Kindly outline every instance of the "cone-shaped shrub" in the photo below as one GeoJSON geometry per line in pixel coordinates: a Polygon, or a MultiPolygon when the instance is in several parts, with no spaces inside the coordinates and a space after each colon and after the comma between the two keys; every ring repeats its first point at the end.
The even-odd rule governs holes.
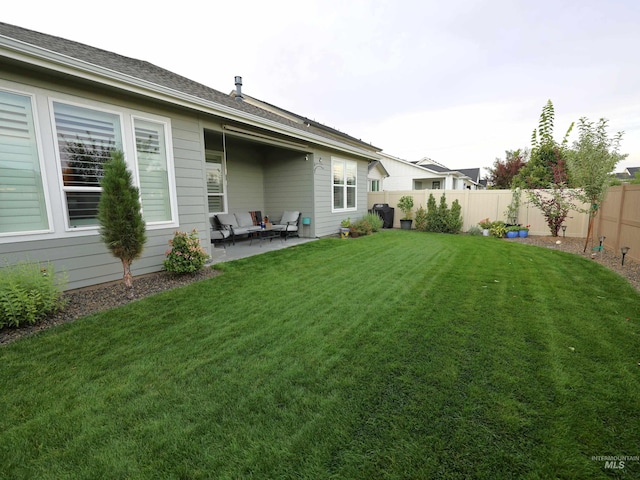
{"type": "Polygon", "coordinates": [[[126,286],[131,289],[134,285],[130,269],[133,261],[141,255],[146,241],[145,223],[142,216],[138,189],[134,186],[131,172],[126,168],[123,151],[112,151],[111,158],[104,166],[104,176],[101,182],[102,190],[98,210],[98,216],[101,238],[113,255],[121,260],[124,272],[123,279],[126,286]]]}

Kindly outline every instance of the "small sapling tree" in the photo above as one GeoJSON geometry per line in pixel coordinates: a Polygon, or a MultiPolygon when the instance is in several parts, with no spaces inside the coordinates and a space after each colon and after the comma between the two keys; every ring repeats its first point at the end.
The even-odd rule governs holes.
{"type": "Polygon", "coordinates": [[[610,182],[611,175],[618,162],[624,159],[628,155],[619,153],[623,132],[619,132],[610,139],[607,132],[607,120],[602,117],[596,125],[583,116],[578,122],[579,137],[568,157],[567,162],[574,184],[579,188],[576,197],[588,205],[589,220],[588,231],[583,251],[586,251],[589,239],[593,233],[593,223],[610,182]]]}

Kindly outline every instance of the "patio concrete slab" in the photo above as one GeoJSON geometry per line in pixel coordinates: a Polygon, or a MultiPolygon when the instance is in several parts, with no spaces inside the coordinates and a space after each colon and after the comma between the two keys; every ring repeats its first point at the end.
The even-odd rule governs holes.
{"type": "Polygon", "coordinates": [[[252,243],[250,239],[241,239],[234,244],[224,246],[220,244],[212,245],[212,257],[209,263],[212,264],[230,261],[248,257],[305,243],[317,240],[317,238],[304,238],[292,237],[285,240],[276,238],[271,240],[267,239],[261,242],[254,238],[252,243]]]}

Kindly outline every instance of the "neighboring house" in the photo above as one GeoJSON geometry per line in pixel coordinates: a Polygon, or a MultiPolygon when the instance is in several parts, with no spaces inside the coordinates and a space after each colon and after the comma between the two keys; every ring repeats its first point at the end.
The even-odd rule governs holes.
{"type": "Polygon", "coordinates": [[[369,163],[368,170],[368,191],[371,192],[383,191],[384,187],[383,183],[384,179],[388,177],[389,174],[380,161],[374,161],[369,163]]]}
{"type": "Polygon", "coordinates": [[[616,178],[621,181],[627,183],[635,179],[635,177],[636,173],[640,173],[640,167],[627,167],[623,172],[615,174],[616,178]]]}
{"type": "Polygon", "coordinates": [[[304,231],[308,236],[319,237],[337,233],[342,218],[355,218],[367,212],[367,179],[369,162],[379,160],[379,149],[340,132],[279,109],[262,107],[260,102],[237,99],[152,64],[49,35],[0,22],[0,259],[11,264],[26,259],[52,262],[58,271],[67,272],[69,289],[120,279],[122,275],[120,264],[100,241],[96,216],[103,162],[112,148],[122,149],[140,192],[148,240],[142,257],[132,265],[135,275],[160,271],[173,232],[197,229],[204,245],[210,249],[209,219],[212,214],[257,211],[273,215],[284,210],[298,210],[312,222],[304,231]]]}
{"type": "Polygon", "coordinates": [[[458,172],[470,179],[470,183],[465,185],[465,188],[472,189],[484,189],[483,181],[480,177],[481,173],[481,168],[472,168],[470,169],[459,169],[458,172]]]}
{"type": "Polygon", "coordinates": [[[457,190],[482,188],[478,179],[480,173],[479,169],[451,170],[440,164],[426,157],[419,161],[411,162],[380,152],[380,161],[388,172],[388,176],[385,180],[384,191],[399,191],[436,189],[457,190]]]}

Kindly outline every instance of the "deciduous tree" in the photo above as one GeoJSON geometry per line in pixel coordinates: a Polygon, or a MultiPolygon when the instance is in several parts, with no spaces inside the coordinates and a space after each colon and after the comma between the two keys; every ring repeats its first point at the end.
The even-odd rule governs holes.
{"type": "Polygon", "coordinates": [[[573,127],[573,122],[566,133],[562,142],[558,145],[553,136],[555,110],[550,99],[543,108],[540,118],[538,128],[533,130],[531,158],[515,179],[513,184],[527,189],[527,195],[531,203],[539,209],[544,215],[551,232],[552,236],[557,236],[560,227],[570,210],[575,208],[572,202],[572,195],[567,189],[569,179],[566,166],[567,148],[568,137],[573,127]]]}
{"type": "Polygon", "coordinates": [[[566,165],[567,147],[568,139],[573,127],[573,122],[569,127],[561,143],[556,142],[554,138],[554,127],[555,111],[552,103],[549,99],[541,112],[538,128],[533,130],[532,139],[532,148],[529,160],[514,179],[513,186],[530,189],[541,188],[547,188],[555,182],[555,177],[560,173],[568,180],[567,171],[558,173],[558,169],[565,169],[566,165]]]}
{"type": "Polygon", "coordinates": [[[574,186],[579,188],[576,192],[576,197],[588,205],[589,223],[587,236],[583,252],[586,251],[589,239],[592,234],[594,221],[610,182],[611,175],[619,161],[623,160],[628,155],[619,153],[623,132],[619,132],[610,139],[607,130],[607,120],[602,118],[596,123],[590,121],[585,117],[581,117],[578,123],[579,137],[566,159],[571,173],[574,186]]]}
{"type": "Polygon", "coordinates": [[[509,150],[505,151],[505,160],[497,158],[494,162],[493,167],[487,169],[489,173],[487,179],[492,188],[507,189],[511,188],[513,179],[517,176],[521,169],[526,165],[529,155],[529,149],[509,150]]]}

